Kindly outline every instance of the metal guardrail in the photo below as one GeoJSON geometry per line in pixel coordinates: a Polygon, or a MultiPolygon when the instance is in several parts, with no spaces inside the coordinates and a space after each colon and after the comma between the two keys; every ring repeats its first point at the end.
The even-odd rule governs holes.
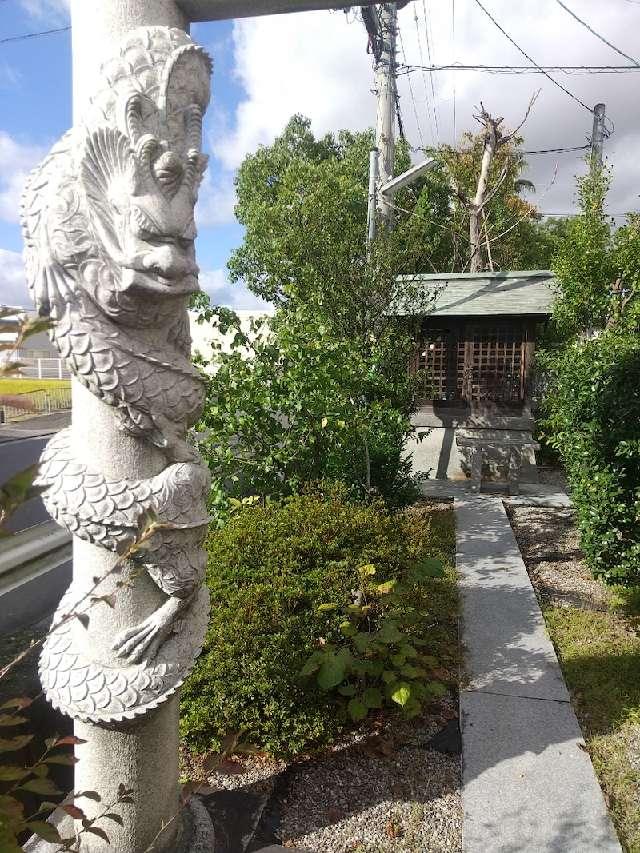
{"type": "Polygon", "coordinates": [[[5,395],[8,399],[6,403],[0,403],[0,422],[7,423],[40,414],[48,414],[59,411],[71,409],[71,387],[60,387],[56,388],[36,389],[32,391],[5,395]],[[16,402],[13,406],[11,401],[16,402]]]}
{"type": "Polygon", "coordinates": [[[0,545],[0,596],[45,573],[59,565],[70,560],[72,553],[72,539],[68,532],[62,529],[54,521],[48,521],[22,531],[4,539],[0,545]]]}
{"type": "Polygon", "coordinates": [[[21,364],[20,374],[25,378],[44,379],[68,379],[71,375],[64,361],[60,358],[37,354],[37,351],[28,354],[17,351],[16,358],[21,364]]]}

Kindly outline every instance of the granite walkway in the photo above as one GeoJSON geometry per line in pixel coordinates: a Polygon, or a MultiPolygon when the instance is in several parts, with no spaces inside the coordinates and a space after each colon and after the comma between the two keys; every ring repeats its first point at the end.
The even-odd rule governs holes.
{"type": "Polygon", "coordinates": [[[460,696],[463,754],[464,853],[597,853],[608,853],[621,850],[608,816],[604,800],[582,738],[561,671],[501,499],[492,495],[455,497],[457,561],[462,599],[462,639],[466,671],[460,696]]]}

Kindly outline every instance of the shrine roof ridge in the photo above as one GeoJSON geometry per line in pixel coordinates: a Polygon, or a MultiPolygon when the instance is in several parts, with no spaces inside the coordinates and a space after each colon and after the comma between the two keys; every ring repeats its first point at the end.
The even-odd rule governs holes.
{"type": "Polygon", "coordinates": [[[556,280],[553,273],[547,270],[468,273],[429,273],[400,276],[399,280],[410,280],[431,285],[428,291],[422,295],[418,292],[402,301],[398,299],[389,313],[398,316],[508,316],[521,315],[545,318],[550,316],[557,289],[556,280]]]}

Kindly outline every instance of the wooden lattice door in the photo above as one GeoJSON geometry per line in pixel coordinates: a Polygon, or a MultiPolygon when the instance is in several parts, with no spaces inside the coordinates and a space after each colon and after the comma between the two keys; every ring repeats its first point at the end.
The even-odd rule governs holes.
{"type": "Polygon", "coordinates": [[[465,397],[472,403],[495,402],[502,403],[520,403],[524,398],[524,348],[525,338],[521,324],[515,323],[492,324],[471,324],[467,327],[466,368],[468,375],[465,397]]]}
{"type": "Polygon", "coordinates": [[[421,388],[420,394],[423,398],[436,402],[452,402],[462,400],[464,361],[464,342],[461,337],[459,324],[446,327],[428,327],[423,330],[414,362],[414,371],[419,375],[421,388]]]}

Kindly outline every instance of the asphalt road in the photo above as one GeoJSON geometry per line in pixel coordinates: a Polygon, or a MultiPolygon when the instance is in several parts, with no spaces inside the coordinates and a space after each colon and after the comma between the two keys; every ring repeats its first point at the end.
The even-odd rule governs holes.
{"type": "MultiPolygon", "coordinates": [[[[71,577],[71,560],[57,565],[45,574],[25,583],[10,592],[0,595],[0,634],[12,632],[44,618],[53,613],[71,577]]],[[[0,425],[0,484],[4,483],[15,474],[37,462],[42,451],[52,433],[41,435],[29,434],[49,429],[55,430],[68,424],[69,414],[65,413],[32,419],[13,425],[0,425]]],[[[5,529],[16,532],[48,520],[48,515],[39,496],[27,502],[16,510],[5,525],[5,529]]]]}
{"type": "MultiPolygon", "coordinates": [[[[40,455],[50,436],[43,437],[30,437],[11,440],[0,443],[0,484],[3,484],[13,476],[38,461],[40,455]]],[[[48,520],[49,517],[40,498],[38,497],[30,500],[17,509],[4,526],[11,532],[17,532],[31,526],[48,520]]]]}

